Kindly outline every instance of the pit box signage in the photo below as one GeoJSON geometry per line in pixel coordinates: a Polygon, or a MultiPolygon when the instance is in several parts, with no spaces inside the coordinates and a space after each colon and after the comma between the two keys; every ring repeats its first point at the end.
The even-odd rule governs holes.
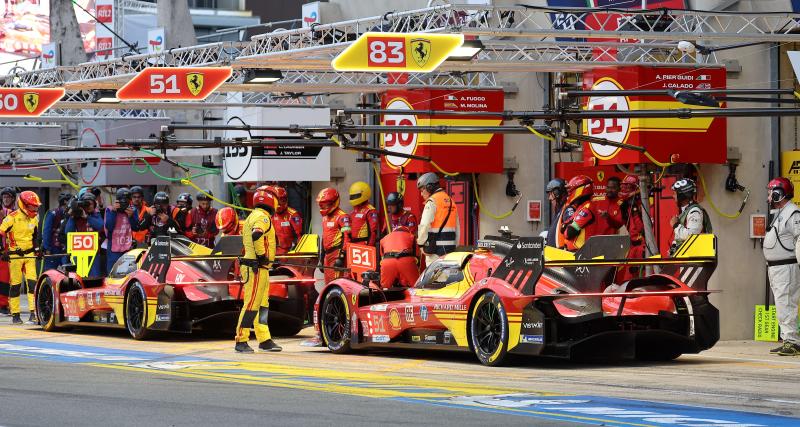
{"type": "Polygon", "coordinates": [[[0,88],[0,117],[37,117],[41,115],[49,109],[64,96],[65,90],[62,88],[0,88]]]}
{"type": "Polygon", "coordinates": [[[117,91],[117,97],[121,100],[136,100],[141,101],[154,100],[197,101],[205,99],[232,75],[232,67],[149,67],[142,71],[117,91]]]}

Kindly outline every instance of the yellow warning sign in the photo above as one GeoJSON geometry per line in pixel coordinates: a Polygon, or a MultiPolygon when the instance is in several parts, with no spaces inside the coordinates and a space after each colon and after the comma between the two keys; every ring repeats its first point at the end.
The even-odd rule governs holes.
{"type": "Polygon", "coordinates": [[[776,308],[774,305],[769,306],[769,310],[766,309],[764,305],[755,305],[755,316],[754,320],[755,328],[754,340],[758,341],[768,341],[775,342],[778,340],[779,332],[779,327],[777,319],[776,308]]]}
{"type": "Polygon", "coordinates": [[[332,60],[332,67],[338,71],[368,71],[391,72],[429,72],[434,70],[464,43],[464,34],[393,33],[367,32],[361,36],[332,60]]]}
{"type": "Polygon", "coordinates": [[[99,247],[99,238],[97,232],[72,232],[67,234],[67,251],[73,263],[77,268],[76,273],[81,277],[86,277],[89,273],[99,247]]]}
{"type": "MultiPolygon", "coordinates": [[[[785,151],[781,153],[781,176],[785,177],[791,181],[795,189],[800,189],[800,151],[785,151]]],[[[800,205],[800,191],[796,190],[793,199],[795,203],[800,205]]]]}

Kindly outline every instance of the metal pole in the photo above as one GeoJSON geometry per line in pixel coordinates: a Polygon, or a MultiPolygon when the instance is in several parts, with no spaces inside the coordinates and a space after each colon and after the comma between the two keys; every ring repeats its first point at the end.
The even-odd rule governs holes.
{"type": "MultiPolygon", "coordinates": [[[[646,256],[646,258],[658,253],[657,247],[658,248],[653,231],[653,224],[650,217],[650,210],[648,190],[648,177],[643,166],[638,176],[639,182],[640,196],[643,214],[642,219],[644,227],[646,256]]],[[[652,273],[650,265],[647,269],[647,275],[652,273]]]]}

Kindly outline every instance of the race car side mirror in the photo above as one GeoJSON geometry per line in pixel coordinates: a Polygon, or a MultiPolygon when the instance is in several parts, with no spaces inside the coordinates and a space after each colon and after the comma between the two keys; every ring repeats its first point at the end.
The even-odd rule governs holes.
{"type": "Polygon", "coordinates": [[[65,273],[73,273],[77,272],[77,265],[75,264],[66,264],[62,266],[65,273]]]}

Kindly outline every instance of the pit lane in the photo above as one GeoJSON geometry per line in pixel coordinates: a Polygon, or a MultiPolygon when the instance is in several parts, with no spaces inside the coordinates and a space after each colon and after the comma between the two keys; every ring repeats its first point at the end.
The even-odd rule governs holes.
{"type": "Polygon", "coordinates": [[[431,425],[497,424],[654,426],[667,425],[798,425],[800,397],[800,359],[766,355],[770,343],[723,342],[702,355],[686,355],[671,363],[576,363],[537,359],[499,368],[483,367],[468,354],[437,352],[403,352],[333,355],[324,350],[299,345],[313,334],[309,328],[296,337],[276,339],[285,349],[281,353],[242,355],[233,353],[231,340],[223,336],[162,336],[152,341],[137,342],[129,339],[123,331],[76,330],[66,333],[45,333],[35,326],[13,327],[7,317],[0,318],[0,360],[4,369],[0,389],[0,425],[44,425],[57,420],[91,425],[103,423],[103,414],[116,413],[113,424],[210,424],[270,420],[269,424],[302,425],[348,422],[357,424],[408,423],[431,425]],[[41,411],[43,403],[55,410],[41,411]]]}

